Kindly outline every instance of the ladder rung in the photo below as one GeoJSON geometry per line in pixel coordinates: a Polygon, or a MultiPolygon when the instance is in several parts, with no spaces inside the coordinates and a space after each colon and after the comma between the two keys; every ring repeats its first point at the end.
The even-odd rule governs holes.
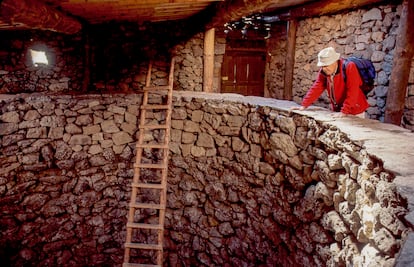
{"type": "Polygon", "coordinates": [[[163,229],[163,225],[159,224],[153,224],[135,223],[129,223],[131,222],[127,223],[127,227],[131,228],[142,229],[146,229],[161,230],[163,229]]]}
{"type": "Polygon", "coordinates": [[[162,164],[158,164],[142,163],[137,163],[133,165],[135,166],[133,167],[137,168],[141,168],[156,169],[163,169],[167,167],[167,165],[163,163],[162,164]]]}
{"type": "Polygon", "coordinates": [[[140,125],[139,128],[142,129],[166,129],[168,128],[166,124],[152,124],[148,125],[147,123],[147,125],[143,124],[145,125],[140,125]]]}
{"type": "Polygon", "coordinates": [[[132,183],[133,188],[134,187],[141,188],[149,188],[158,189],[162,189],[166,188],[161,184],[149,183],[132,183]]]}
{"type": "Polygon", "coordinates": [[[146,91],[154,91],[165,90],[169,90],[170,88],[170,86],[169,85],[166,85],[162,86],[144,86],[143,90],[146,91]]]}
{"type": "Polygon", "coordinates": [[[122,267],[162,267],[162,265],[145,264],[129,263],[123,263],[122,267]]]}
{"type": "Polygon", "coordinates": [[[158,204],[144,203],[133,203],[135,204],[130,204],[129,206],[134,208],[151,209],[158,209],[160,210],[165,209],[165,205],[158,204]]]}
{"type": "Polygon", "coordinates": [[[156,250],[162,250],[162,245],[157,244],[153,244],[137,243],[125,243],[125,247],[129,248],[138,249],[156,250]]]}
{"type": "Polygon", "coordinates": [[[142,104],[141,109],[151,110],[149,109],[165,109],[165,110],[169,109],[169,105],[160,105],[162,104],[157,105],[151,104],[146,104],[148,105],[143,105],[142,104]]]}
{"type": "Polygon", "coordinates": [[[165,149],[169,148],[169,145],[167,144],[136,144],[136,147],[139,148],[152,148],[165,149]]]}

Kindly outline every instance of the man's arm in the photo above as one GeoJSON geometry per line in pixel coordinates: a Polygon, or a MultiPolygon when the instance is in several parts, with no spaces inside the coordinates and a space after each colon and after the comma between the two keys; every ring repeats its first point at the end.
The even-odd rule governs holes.
{"type": "Polygon", "coordinates": [[[306,108],[313,104],[320,96],[326,88],[326,77],[322,72],[322,70],[320,70],[317,77],[315,81],[304,97],[301,104],[304,108],[306,108]]]}

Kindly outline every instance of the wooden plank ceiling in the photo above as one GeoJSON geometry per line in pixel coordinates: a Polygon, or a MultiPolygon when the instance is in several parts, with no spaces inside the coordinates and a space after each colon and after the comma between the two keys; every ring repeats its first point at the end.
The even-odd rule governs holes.
{"type": "MultiPolygon", "coordinates": [[[[203,10],[212,4],[223,0],[3,0],[0,6],[0,30],[6,30],[32,28],[40,28],[47,29],[48,25],[43,24],[53,24],[52,18],[59,19],[59,23],[78,23],[99,24],[109,22],[136,22],[138,23],[185,19],[203,10]]],[[[77,28],[81,25],[72,25],[72,28],[77,28]]]]}
{"type": "Polygon", "coordinates": [[[336,10],[355,7],[381,1],[382,0],[345,0],[341,1],[329,0],[203,0],[0,0],[0,30],[38,29],[55,31],[70,34],[79,32],[84,24],[100,24],[110,22],[134,22],[139,23],[178,20],[185,19],[197,14],[211,6],[211,25],[200,25],[200,29],[218,26],[230,21],[256,13],[282,11],[293,15],[295,10],[298,16],[305,14],[309,16],[317,15],[318,9],[321,14],[336,10]],[[311,12],[317,14],[308,14],[311,12]]]}
{"type": "Polygon", "coordinates": [[[81,18],[92,24],[98,24],[110,21],[133,21],[142,22],[146,21],[150,22],[185,19],[199,12],[207,7],[211,4],[223,0],[46,0],[47,3],[73,16],[81,18]]]}
{"type": "MultiPolygon", "coordinates": [[[[232,8],[232,6],[243,7],[247,3],[247,7],[255,6],[260,1],[260,9],[270,5],[274,8],[286,7],[305,3],[313,0],[252,0],[248,1],[242,0],[4,0],[0,1],[0,30],[37,29],[53,30],[71,34],[78,31],[82,27],[81,23],[98,24],[109,22],[137,22],[137,23],[179,20],[188,18],[204,10],[211,5],[225,9],[232,8]],[[66,28],[61,26],[66,24],[66,28]]],[[[246,15],[246,9],[242,14],[246,15]]],[[[215,12],[211,12],[212,17],[215,12]]]]}

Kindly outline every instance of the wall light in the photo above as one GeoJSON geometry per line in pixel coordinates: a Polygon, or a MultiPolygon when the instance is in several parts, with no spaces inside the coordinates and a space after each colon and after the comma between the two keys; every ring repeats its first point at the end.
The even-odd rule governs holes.
{"type": "Polygon", "coordinates": [[[36,67],[40,65],[38,64],[43,64],[48,65],[49,63],[47,58],[46,55],[45,51],[41,51],[30,49],[30,53],[33,65],[36,67]]]}

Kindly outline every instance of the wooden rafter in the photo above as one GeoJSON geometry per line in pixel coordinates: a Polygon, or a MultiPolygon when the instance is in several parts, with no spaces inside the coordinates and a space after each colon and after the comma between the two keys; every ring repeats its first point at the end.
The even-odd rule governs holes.
{"type": "Polygon", "coordinates": [[[289,13],[291,18],[301,18],[317,16],[332,14],[340,12],[347,10],[360,8],[364,6],[385,2],[384,0],[344,0],[342,1],[318,1],[307,4],[299,7],[295,7],[291,9],[289,13]]]}
{"type": "Polygon", "coordinates": [[[18,24],[27,26],[28,28],[35,29],[49,30],[69,34],[73,34],[79,32],[82,26],[81,26],[80,22],[46,5],[42,2],[35,0],[3,0],[0,5],[0,13],[3,20],[8,22],[13,25],[18,24]]]}
{"type": "MultiPolygon", "coordinates": [[[[248,16],[256,13],[260,13],[267,9],[271,5],[276,2],[273,0],[252,0],[248,1],[240,0],[236,0],[234,1],[228,1],[221,3],[217,6],[216,13],[212,20],[206,27],[209,28],[219,27],[223,25],[227,22],[239,20],[244,16],[248,16]]],[[[295,2],[304,3],[310,0],[305,0],[301,1],[291,1],[287,6],[295,2]]],[[[276,1],[280,9],[281,5],[281,2],[288,2],[290,1],[276,1]]]]}
{"type": "Polygon", "coordinates": [[[240,20],[244,16],[248,16],[257,13],[270,14],[280,16],[280,20],[286,21],[290,20],[323,15],[332,14],[347,10],[354,9],[373,4],[384,2],[387,2],[384,0],[349,0],[337,1],[327,0],[317,1],[307,0],[297,1],[253,0],[247,1],[238,0],[234,1],[227,1],[218,5],[216,14],[212,20],[207,26],[207,28],[214,27],[219,27],[223,25],[227,22],[240,20]]]}

